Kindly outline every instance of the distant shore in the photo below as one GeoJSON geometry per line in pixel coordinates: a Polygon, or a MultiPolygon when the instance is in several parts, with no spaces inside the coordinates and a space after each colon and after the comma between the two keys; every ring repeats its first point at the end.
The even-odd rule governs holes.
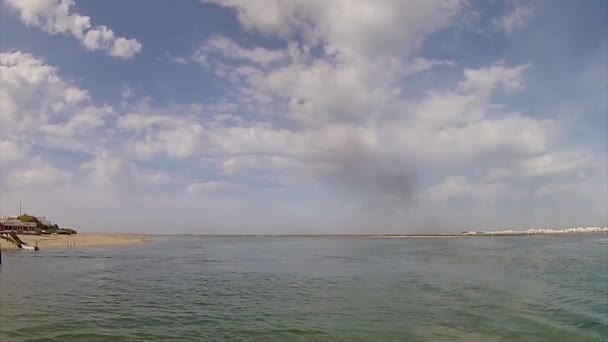
{"type": "MultiPolygon", "coordinates": [[[[33,246],[37,243],[41,250],[50,249],[68,249],[71,244],[77,249],[81,247],[101,247],[127,245],[149,242],[149,237],[141,234],[137,235],[133,234],[88,234],[67,235],[19,235],[20,239],[29,245],[33,246]]],[[[16,246],[5,240],[0,240],[1,250],[18,250],[16,246]]]]}
{"type": "Polygon", "coordinates": [[[182,234],[177,233],[173,234],[152,234],[149,236],[170,237],[206,237],[229,238],[319,238],[464,238],[487,237],[509,237],[532,236],[562,236],[585,235],[607,235],[608,231],[602,231],[598,232],[572,232],[550,233],[495,233],[473,234],[190,234],[186,233],[182,234]]]}
{"type": "MultiPolygon", "coordinates": [[[[123,234],[115,233],[85,233],[73,235],[19,235],[21,240],[32,246],[38,244],[41,250],[48,249],[74,248],[99,247],[106,247],[138,244],[152,241],[156,237],[186,236],[199,237],[222,237],[229,238],[248,237],[271,238],[384,238],[388,239],[411,238],[465,238],[498,237],[535,237],[550,236],[554,237],[580,235],[608,235],[608,229],[602,228],[598,231],[564,231],[551,233],[535,232],[488,232],[473,234],[353,234],[139,234],[127,233],[123,234]]],[[[1,250],[18,250],[16,246],[5,240],[0,239],[1,250]]]]}

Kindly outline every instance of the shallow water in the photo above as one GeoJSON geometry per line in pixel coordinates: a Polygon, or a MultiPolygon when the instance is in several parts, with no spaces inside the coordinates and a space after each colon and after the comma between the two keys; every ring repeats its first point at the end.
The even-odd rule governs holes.
{"type": "Polygon", "coordinates": [[[3,264],[0,268],[0,341],[165,341],[169,340],[236,341],[600,341],[608,335],[608,242],[605,235],[584,236],[423,239],[219,237],[186,237],[156,238],[155,242],[135,246],[95,249],[3,252],[3,264]]]}

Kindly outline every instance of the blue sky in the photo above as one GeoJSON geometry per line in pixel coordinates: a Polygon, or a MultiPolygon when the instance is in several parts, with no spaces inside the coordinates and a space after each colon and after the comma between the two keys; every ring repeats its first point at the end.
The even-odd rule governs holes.
{"type": "Polygon", "coordinates": [[[0,74],[0,194],[3,214],[12,214],[22,199],[26,210],[84,231],[124,231],[220,233],[324,233],[431,232],[544,226],[606,225],[608,200],[606,191],[608,4],[604,1],[345,1],[251,1],[231,0],[189,1],[137,1],[5,0],[1,3],[0,74]]]}

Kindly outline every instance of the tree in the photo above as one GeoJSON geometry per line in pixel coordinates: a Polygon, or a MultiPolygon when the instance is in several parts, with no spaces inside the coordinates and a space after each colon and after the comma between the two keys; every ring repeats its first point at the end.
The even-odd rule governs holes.
{"type": "Polygon", "coordinates": [[[67,228],[61,228],[56,224],[50,225],[46,225],[42,223],[34,216],[32,216],[27,214],[23,214],[17,218],[22,222],[33,222],[37,225],[36,229],[39,234],[43,231],[47,233],[55,233],[70,234],[74,234],[78,233],[75,230],[67,228]]]}

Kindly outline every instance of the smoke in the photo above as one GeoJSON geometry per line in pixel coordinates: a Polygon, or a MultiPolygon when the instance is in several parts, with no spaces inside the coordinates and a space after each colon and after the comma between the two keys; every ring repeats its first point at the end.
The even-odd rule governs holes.
{"type": "Polygon", "coordinates": [[[346,135],[337,148],[329,149],[330,154],[318,175],[322,182],[353,198],[363,200],[367,203],[375,203],[381,206],[391,208],[407,206],[414,199],[416,190],[416,173],[414,167],[404,159],[405,156],[387,152],[388,149],[381,148],[374,140],[352,133],[346,135]]]}

